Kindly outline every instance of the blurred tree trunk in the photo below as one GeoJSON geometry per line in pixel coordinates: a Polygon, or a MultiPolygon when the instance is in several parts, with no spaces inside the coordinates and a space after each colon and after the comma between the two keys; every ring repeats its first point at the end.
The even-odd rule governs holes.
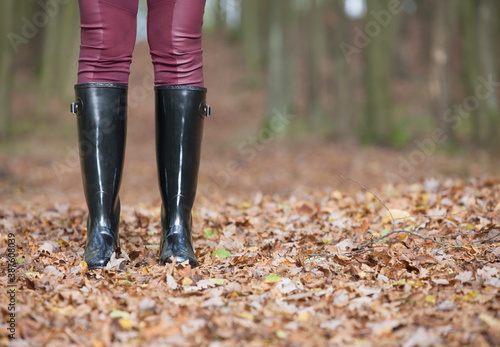
{"type": "MultiPolygon", "coordinates": [[[[366,106],[361,138],[364,143],[370,143],[387,144],[391,142],[394,129],[393,118],[393,103],[391,90],[393,57],[394,21],[392,17],[386,26],[378,25],[379,33],[366,33],[371,40],[364,50],[364,76],[365,84],[366,106]]],[[[369,0],[367,4],[368,15],[366,16],[366,20],[372,23],[377,23],[370,14],[373,11],[377,12],[388,9],[390,0],[369,0]]],[[[377,28],[376,24],[373,28],[377,28]]]]}
{"type": "MultiPolygon", "coordinates": [[[[461,0],[461,20],[464,33],[462,43],[463,47],[464,65],[465,89],[467,96],[475,96],[480,77],[482,76],[480,42],[480,25],[479,2],[476,0],[461,0]]],[[[475,142],[479,145],[483,145],[488,142],[489,132],[490,134],[488,116],[482,104],[484,101],[472,106],[469,112],[472,116],[474,129],[473,137],[475,142]]]]}
{"type": "Polygon", "coordinates": [[[79,9],[78,4],[75,0],[65,5],[62,11],[62,16],[60,25],[62,32],[59,36],[59,42],[58,46],[59,54],[57,57],[58,61],[56,62],[57,70],[57,83],[55,93],[56,93],[56,97],[65,99],[74,98],[74,91],[73,86],[76,82],[77,74],[79,51],[80,38],[79,34],[80,30],[79,23],[79,9]]]}
{"type": "Polygon", "coordinates": [[[426,66],[431,65],[431,56],[433,36],[432,25],[429,25],[429,18],[434,18],[434,8],[435,0],[421,0],[418,4],[418,9],[416,15],[418,17],[418,21],[421,28],[423,48],[420,52],[421,53],[422,63],[426,66]]]}
{"type": "Polygon", "coordinates": [[[268,45],[268,96],[267,117],[264,123],[268,123],[271,117],[277,112],[289,111],[291,105],[292,95],[292,85],[290,66],[291,68],[291,49],[288,38],[288,24],[290,13],[290,1],[286,0],[273,0],[267,4],[271,13],[270,20],[270,28],[268,45]]]}
{"type": "Polygon", "coordinates": [[[344,8],[344,0],[332,0],[327,3],[330,10],[332,19],[329,29],[329,35],[332,39],[328,40],[328,46],[329,54],[333,63],[334,97],[333,95],[334,103],[333,116],[336,121],[336,136],[347,137],[352,135],[355,122],[353,112],[352,86],[351,81],[350,66],[340,48],[341,43],[348,40],[349,19],[346,16],[344,8]]]}
{"type": "Polygon", "coordinates": [[[73,1],[60,6],[59,11],[55,16],[51,18],[45,30],[43,38],[44,42],[42,58],[40,68],[39,91],[39,101],[37,107],[37,118],[45,121],[49,103],[54,96],[58,98],[68,98],[73,94],[72,89],[72,85],[75,80],[77,58],[78,54],[78,6],[77,2],[73,1]]]}
{"type": "Polygon", "coordinates": [[[225,6],[225,0],[216,0],[215,3],[216,8],[215,9],[215,21],[216,29],[217,31],[221,31],[225,30],[226,26],[226,18],[225,9],[224,4],[225,6]]]}
{"type": "Polygon", "coordinates": [[[0,27],[0,51],[1,55],[0,64],[0,128],[1,141],[6,140],[12,135],[11,118],[11,99],[13,84],[12,75],[13,77],[13,62],[14,50],[7,36],[8,33],[12,31],[13,27],[14,9],[14,0],[4,0],[0,2],[0,16],[2,25],[0,27]]]}
{"type": "Polygon", "coordinates": [[[307,88],[309,115],[310,118],[309,125],[313,132],[317,134],[332,131],[331,126],[332,122],[327,122],[322,105],[322,98],[323,90],[321,81],[322,71],[322,59],[324,56],[324,28],[323,13],[321,5],[319,5],[317,0],[311,0],[307,21],[308,46],[307,53],[308,69],[307,88]]]}
{"type": "Polygon", "coordinates": [[[29,67],[33,70],[31,71],[36,74],[38,71],[40,59],[40,55],[43,48],[43,40],[41,40],[43,29],[33,24],[34,14],[38,12],[41,8],[39,3],[37,1],[27,0],[15,0],[14,3],[15,3],[13,13],[14,19],[13,29],[15,33],[19,35],[25,40],[17,48],[24,58],[24,56],[28,56],[31,63],[29,67]],[[24,33],[28,33],[29,37],[25,37],[24,33]],[[30,25],[26,23],[31,23],[30,25]]]}
{"type": "Polygon", "coordinates": [[[60,35],[64,29],[59,26],[63,15],[59,12],[56,16],[52,17],[45,28],[43,34],[43,49],[39,67],[40,75],[38,85],[38,101],[36,109],[36,116],[38,120],[43,121],[47,120],[47,109],[54,90],[54,84],[56,80],[56,74],[58,55],[62,53],[58,49],[58,34],[60,35]]]}
{"type": "MultiPolygon", "coordinates": [[[[500,40],[500,21],[496,20],[495,25],[491,30],[494,31],[493,34],[497,39],[497,42],[499,38],[500,40]]],[[[496,57],[500,57],[500,45],[496,44],[495,46],[494,44],[494,53],[496,57]]],[[[500,18],[500,5],[497,4],[494,14],[496,18],[500,18]]],[[[496,71],[500,71],[500,59],[496,59],[495,65],[496,69],[496,71]]]]}
{"type": "MultiPolygon", "coordinates": [[[[496,19],[494,15],[498,6],[497,0],[480,0],[479,9],[479,44],[480,60],[482,76],[487,80],[498,81],[498,72],[496,68],[496,64],[497,56],[494,47],[498,45],[495,29],[496,19]]],[[[498,143],[499,110],[497,94],[494,89],[488,95],[487,99],[481,105],[484,109],[486,119],[484,121],[487,134],[487,141],[489,145],[493,142],[498,143]]]]}
{"type": "Polygon", "coordinates": [[[432,14],[432,21],[431,26],[433,34],[431,38],[430,55],[429,93],[433,112],[436,118],[436,123],[446,136],[447,140],[451,143],[455,143],[455,135],[452,126],[453,124],[445,118],[447,111],[451,109],[450,72],[449,73],[450,61],[450,39],[451,35],[450,24],[450,12],[453,7],[450,0],[440,0],[434,4],[434,10],[432,14]]]}
{"type": "Polygon", "coordinates": [[[246,80],[251,85],[257,85],[259,81],[260,59],[261,55],[260,51],[261,46],[259,40],[259,6],[262,2],[255,0],[249,1],[242,1],[242,31],[243,47],[246,70],[246,80]]]}
{"type": "Polygon", "coordinates": [[[265,64],[265,62],[268,62],[269,56],[269,51],[268,53],[269,45],[269,35],[271,23],[271,13],[269,4],[268,0],[252,0],[258,3],[258,21],[259,31],[258,29],[259,38],[260,50],[259,48],[260,55],[259,59],[261,64],[265,64]]]}

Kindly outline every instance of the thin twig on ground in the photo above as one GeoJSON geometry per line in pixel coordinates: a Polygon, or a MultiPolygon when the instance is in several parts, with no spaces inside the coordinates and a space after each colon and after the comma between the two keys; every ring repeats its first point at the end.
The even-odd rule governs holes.
{"type": "Polygon", "coordinates": [[[395,234],[402,233],[408,234],[422,239],[431,241],[437,244],[444,246],[448,246],[450,244],[442,242],[436,240],[431,237],[426,236],[410,231],[398,229],[399,230],[393,230],[386,234],[386,235],[382,236],[377,239],[368,241],[368,242],[361,244],[357,245],[357,248],[364,248],[364,247],[372,245],[373,243],[377,243],[385,239],[390,236],[395,234]]]}
{"type": "MultiPolygon", "coordinates": [[[[361,188],[374,196],[383,206],[391,217],[391,223],[392,227],[390,232],[386,234],[375,240],[371,240],[368,242],[358,245],[357,244],[357,248],[363,248],[372,245],[374,242],[377,243],[386,238],[394,234],[403,233],[408,234],[427,240],[431,241],[444,247],[450,245],[450,244],[438,241],[430,237],[419,234],[415,232],[404,230],[395,229],[395,222],[396,220],[390,210],[384,202],[374,193],[369,189],[359,182],[353,179],[346,176],[341,172],[341,177],[346,180],[354,183],[361,187],[361,188]]],[[[408,217],[404,217],[402,218],[397,218],[399,219],[410,218],[408,217]]],[[[440,216],[441,217],[447,216],[446,215],[440,216]]]]}

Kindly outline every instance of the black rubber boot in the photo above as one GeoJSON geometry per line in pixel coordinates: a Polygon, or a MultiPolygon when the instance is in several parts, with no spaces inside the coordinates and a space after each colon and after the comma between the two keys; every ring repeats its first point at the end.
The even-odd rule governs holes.
{"type": "Polygon", "coordinates": [[[160,245],[160,263],[172,262],[171,257],[175,257],[178,263],[188,260],[191,267],[195,267],[199,265],[193,249],[191,236],[192,226],[191,212],[196,193],[201,147],[204,118],[210,114],[210,108],[205,104],[206,89],[202,87],[186,86],[156,86],[156,146],[158,177],[162,200],[161,218],[162,234],[160,245]]]}
{"type": "Polygon", "coordinates": [[[90,269],[104,268],[109,261],[112,254],[119,245],[118,229],[119,223],[120,206],[118,193],[121,181],[124,158],[126,134],[127,106],[127,85],[123,84],[94,82],[96,83],[84,83],[75,85],[76,102],[72,104],[72,112],[77,114],[77,120],[80,160],[84,191],[89,213],[87,221],[87,236],[85,249],[83,257],[90,269]]]}

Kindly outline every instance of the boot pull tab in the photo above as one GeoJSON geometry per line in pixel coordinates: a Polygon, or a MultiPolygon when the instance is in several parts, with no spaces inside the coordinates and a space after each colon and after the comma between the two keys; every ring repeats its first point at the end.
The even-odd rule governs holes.
{"type": "Polygon", "coordinates": [[[204,102],[206,101],[202,101],[200,105],[200,116],[201,114],[202,118],[205,118],[211,115],[211,107],[204,102]]]}
{"type": "Polygon", "coordinates": [[[83,104],[81,99],[79,97],[76,102],[71,103],[70,108],[70,112],[73,114],[77,114],[78,111],[82,109],[83,104]]]}

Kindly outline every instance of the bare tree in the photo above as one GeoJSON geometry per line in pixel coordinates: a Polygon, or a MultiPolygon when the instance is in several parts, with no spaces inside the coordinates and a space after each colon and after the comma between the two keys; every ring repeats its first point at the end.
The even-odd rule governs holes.
{"type": "MultiPolygon", "coordinates": [[[[490,78],[494,81],[498,81],[498,73],[496,66],[497,57],[494,47],[497,47],[497,38],[495,29],[496,21],[494,14],[498,9],[498,4],[496,0],[479,0],[479,45],[481,72],[486,79],[490,78]]],[[[497,131],[500,121],[500,114],[497,94],[493,91],[488,96],[482,105],[485,114],[484,121],[487,125],[485,130],[487,133],[487,140],[488,144],[499,142],[497,138],[497,131]]]]}
{"type": "MultiPolygon", "coordinates": [[[[290,15],[290,1],[286,0],[274,0],[268,4],[270,12],[270,28],[268,46],[268,101],[267,114],[270,118],[276,110],[282,110],[291,106],[292,96],[292,86],[290,66],[291,66],[291,56],[290,52],[288,23],[290,15]]],[[[268,117],[265,122],[269,121],[268,117]]]]}
{"type": "Polygon", "coordinates": [[[353,100],[352,96],[353,92],[353,88],[351,80],[350,66],[344,56],[340,47],[342,42],[346,42],[349,29],[349,20],[346,15],[344,9],[344,0],[332,0],[327,3],[329,12],[328,33],[331,39],[327,41],[328,43],[328,51],[330,58],[333,63],[333,74],[332,78],[333,84],[333,94],[331,98],[334,100],[332,114],[334,118],[333,126],[337,136],[346,137],[352,135],[355,125],[353,100]]]}
{"type": "Polygon", "coordinates": [[[0,19],[2,24],[0,27],[0,53],[1,55],[0,64],[0,131],[2,140],[6,140],[12,135],[11,120],[11,98],[13,83],[12,84],[13,68],[13,61],[14,51],[8,38],[8,34],[13,29],[14,7],[14,1],[8,0],[0,1],[0,19]]]}
{"type": "Polygon", "coordinates": [[[323,19],[323,9],[317,0],[311,0],[307,21],[307,39],[308,45],[307,54],[308,72],[307,85],[309,124],[315,134],[322,134],[331,132],[331,126],[332,122],[326,119],[322,103],[322,96],[324,92],[322,85],[322,62],[325,55],[325,45],[324,36],[325,25],[323,19]]]}
{"type": "Polygon", "coordinates": [[[449,69],[450,65],[451,31],[450,17],[449,13],[454,8],[450,0],[442,0],[434,3],[434,10],[432,14],[432,31],[430,53],[429,92],[432,108],[438,125],[444,132],[448,141],[454,143],[456,139],[453,132],[452,123],[446,120],[445,114],[451,107],[451,97],[449,69]]]}
{"type": "Polygon", "coordinates": [[[260,28],[259,23],[259,5],[261,5],[261,1],[255,0],[250,1],[242,1],[242,28],[243,50],[246,68],[246,80],[251,85],[256,85],[258,82],[258,74],[260,70],[261,46],[259,42],[259,32],[260,28]]]}
{"type": "MultiPolygon", "coordinates": [[[[372,34],[370,38],[370,42],[364,50],[364,73],[366,105],[361,138],[364,143],[372,143],[387,144],[391,142],[391,137],[394,131],[393,116],[393,101],[391,89],[393,59],[393,48],[395,41],[393,18],[391,17],[389,23],[383,26],[379,24],[379,30],[378,34],[372,34]]],[[[375,12],[379,12],[388,9],[390,0],[371,0],[367,2],[368,14],[375,12]]],[[[365,19],[374,23],[374,28],[377,28],[376,21],[369,15],[365,19]]]]}

